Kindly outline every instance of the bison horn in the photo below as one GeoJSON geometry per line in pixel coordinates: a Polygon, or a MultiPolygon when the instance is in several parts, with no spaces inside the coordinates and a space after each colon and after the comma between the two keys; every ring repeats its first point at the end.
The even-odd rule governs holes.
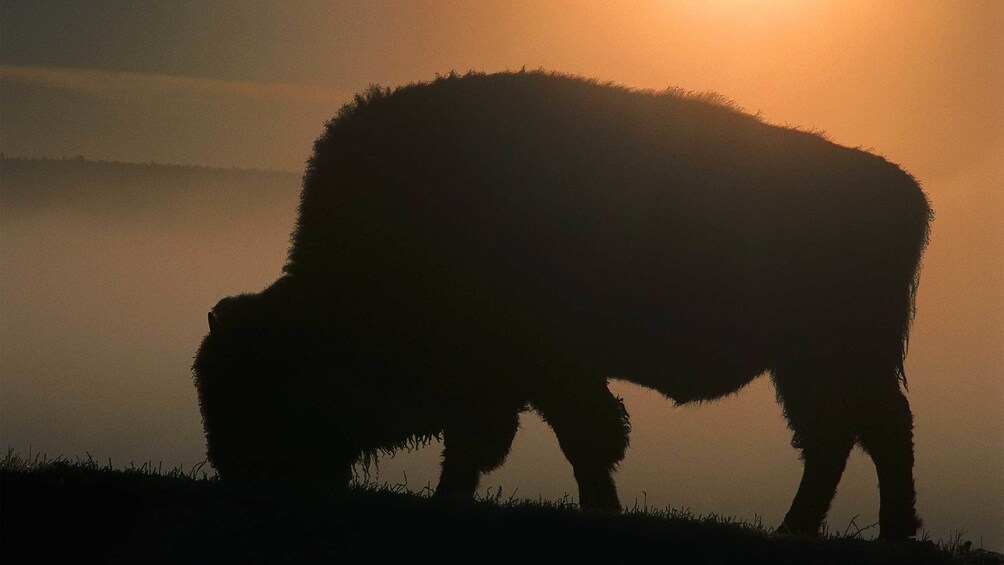
{"type": "Polygon", "coordinates": [[[219,321],[215,313],[212,310],[208,312],[208,322],[210,333],[213,333],[218,326],[219,325],[219,321]]]}

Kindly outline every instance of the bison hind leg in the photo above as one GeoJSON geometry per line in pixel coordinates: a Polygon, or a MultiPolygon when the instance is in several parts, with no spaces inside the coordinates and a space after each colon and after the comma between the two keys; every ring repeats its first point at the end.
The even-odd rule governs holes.
{"type": "Polygon", "coordinates": [[[579,488],[580,506],[585,509],[605,510],[619,512],[621,507],[612,476],[612,472],[623,458],[628,445],[629,424],[626,411],[620,399],[611,394],[604,379],[598,379],[586,383],[576,382],[566,387],[556,387],[543,391],[530,401],[555,433],[562,451],[573,467],[573,472],[579,488]]]}
{"type": "Polygon", "coordinates": [[[859,443],[872,459],[876,467],[879,482],[880,498],[880,510],[879,515],[880,537],[887,539],[905,538],[915,535],[922,524],[915,511],[915,487],[913,477],[913,466],[914,462],[912,428],[913,419],[907,399],[898,386],[886,386],[874,392],[868,399],[870,406],[861,422],[859,434],[859,443]]]}
{"type": "Polygon", "coordinates": [[[482,473],[486,473],[502,465],[507,457],[519,425],[518,417],[524,406],[520,405],[511,407],[489,406],[473,407],[452,415],[443,432],[444,445],[440,478],[435,494],[438,497],[469,499],[474,496],[482,473]]]}
{"type": "Polygon", "coordinates": [[[846,383],[834,368],[825,364],[801,365],[774,370],[773,380],[786,417],[793,432],[792,446],[802,450],[803,474],[797,492],[779,530],[784,532],[812,536],[818,535],[836,491],[837,486],[845,468],[847,459],[855,441],[855,433],[852,421],[855,416],[847,412],[849,397],[846,383]]]}
{"type": "Polygon", "coordinates": [[[804,466],[802,481],[782,526],[787,531],[811,535],[817,534],[828,510],[851,448],[857,440],[874,461],[878,475],[880,494],[880,537],[885,538],[902,538],[914,535],[921,524],[915,510],[915,493],[913,475],[912,417],[908,403],[899,386],[898,375],[894,367],[883,369],[881,363],[865,360],[818,362],[790,366],[774,371],[774,383],[794,434],[793,445],[801,449],[804,466]]]}

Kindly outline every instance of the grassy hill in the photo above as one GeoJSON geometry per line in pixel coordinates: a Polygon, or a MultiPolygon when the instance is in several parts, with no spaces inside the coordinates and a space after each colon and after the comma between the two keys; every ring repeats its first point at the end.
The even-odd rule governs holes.
{"type": "Polygon", "coordinates": [[[376,562],[404,556],[425,557],[449,562],[515,559],[526,562],[587,558],[591,561],[634,562],[655,559],[679,563],[783,563],[932,564],[1004,562],[1000,555],[971,549],[964,544],[937,545],[929,541],[877,542],[842,536],[816,540],[776,535],[761,527],[720,518],[696,518],[679,512],[630,511],[621,515],[585,513],[568,503],[486,500],[462,504],[445,502],[395,488],[356,487],[343,492],[317,493],[298,489],[226,484],[195,471],[163,471],[149,465],[120,471],[89,461],[28,461],[11,454],[0,465],[0,545],[4,564],[63,558],[100,562],[245,563],[324,563],[345,556],[365,557],[376,562]]]}

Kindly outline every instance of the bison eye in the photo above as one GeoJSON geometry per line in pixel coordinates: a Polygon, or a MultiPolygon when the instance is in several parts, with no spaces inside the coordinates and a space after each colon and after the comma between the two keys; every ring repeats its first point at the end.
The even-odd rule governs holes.
{"type": "Polygon", "coordinates": [[[210,333],[214,332],[219,324],[218,318],[213,311],[208,311],[208,322],[210,333]]]}

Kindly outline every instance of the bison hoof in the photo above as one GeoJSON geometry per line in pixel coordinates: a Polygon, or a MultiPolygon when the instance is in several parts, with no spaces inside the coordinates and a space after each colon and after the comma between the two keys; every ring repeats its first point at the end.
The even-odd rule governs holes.
{"type": "Polygon", "coordinates": [[[615,491],[611,492],[593,493],[589,495],[580,495],[580,506],[583,510],[619,513],[623,510],[615,491]]]}
{"type": "Polygon", "coordinates": [[[820,536],[819,528],[810,526],[793,524],[786,521],[784,522],[775,529],[775,534],[815,538],[820,536]]]}
{"type": "Polygon", "coordinates": [[[909,516],[907,519],[899,521],[880,521],[880,531],[879,538],[885,540],[899,540],[914,537],[921,526],[921,521],[915,516],[909,516]]]}

